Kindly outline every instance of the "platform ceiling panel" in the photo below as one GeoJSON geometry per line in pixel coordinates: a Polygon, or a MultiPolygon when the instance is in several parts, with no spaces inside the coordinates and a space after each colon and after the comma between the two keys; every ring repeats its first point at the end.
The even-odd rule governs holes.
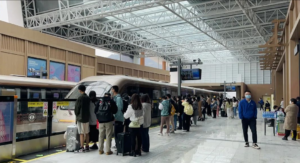
{"type": "Polygon", "coordinates": [[[41,0],[22,0],[23,7],[24,23],[27,28],[36,30],[59,37],[96,47],[114,51],[118,53],[141,57],[142,52],[148,57],[156,56],[165,58],[170,61],[175,61],[179,58],[185,61],[189,61],[200,58],[204,64],[243,63],[258,62],[260,55],[258,46],[265,43],[271,36],[273,27],[272,21],[276,19],[285,19],[288,10],[289,0],[174,0],[127,0],[109,1],[105,0],[83,1],[59,0],[49,1],[47,6],[41,4],[41,0]]]}

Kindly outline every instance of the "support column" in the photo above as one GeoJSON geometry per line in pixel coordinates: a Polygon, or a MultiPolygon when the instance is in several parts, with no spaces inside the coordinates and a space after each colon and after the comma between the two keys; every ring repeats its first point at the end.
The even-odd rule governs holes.
{"type": "Polygon", "coordinates": [[[141,52],[140,63],[140,65],[145,66],[145,53],[143,52],[141,52]]]}
{"type": "Polygon", "coordinates": [[[165,70],[166,70],[166,61],[162,61],[162,69],[165,70]]]}

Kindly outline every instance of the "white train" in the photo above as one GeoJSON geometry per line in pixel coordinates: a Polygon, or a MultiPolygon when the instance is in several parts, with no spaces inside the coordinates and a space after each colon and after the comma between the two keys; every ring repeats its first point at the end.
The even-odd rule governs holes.
{"type": "MultiPolygon", "coordinates": [[[[153,105],[152,114],[152,123],[158,123],[160,119],[160,112],[158,108],[158,105],[160,101],[161,96],[168,94],[170,94],[173,96],[177,96],[177,85],[170,84],[166,83],[151,81],[143,79],[125,76],[119,75],[109,75],[105,76],[94,76],[86,78],[79,82],[77,86],[72,89],[66,98],[71,99],[77,99],[80,95],[77,89],[79,85],[85,85],[87,89],[86,90],[87,95],[90,91],[94,90],[99,98],[103,97],[106,92],[110,92],[111,86],[115,85],[119,86],[119,92],[122,97],[129,96],[135,93],[142,95],[147,93],[152,100],[152,107],[153,105]]],[[[198,95],[202,95],[219,96],[219,93],[214,91],[182,86],[182,95],[188,95],[186,94],[194,95],[194,94],[198,95]]],[[[72,107],[67,109],[73,109],[72,107]]]]}

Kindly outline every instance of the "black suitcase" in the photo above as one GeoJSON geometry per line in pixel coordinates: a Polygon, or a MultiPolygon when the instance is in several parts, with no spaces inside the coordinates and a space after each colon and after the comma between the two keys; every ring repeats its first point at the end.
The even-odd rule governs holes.
{"type": "Polygon", "coordinates": [[[130,133],[119,133],[118,136],[117,143],[116,148],[117,146],[117,156],[119,153],[122,154],[122,156],[129,155],[131,151],[131,137],[130,133]]]}
{"type": "Polygon", "coordinates": [[[221,117],[227,117],[226,113],[223,109],[221,112],[221,117]]]}

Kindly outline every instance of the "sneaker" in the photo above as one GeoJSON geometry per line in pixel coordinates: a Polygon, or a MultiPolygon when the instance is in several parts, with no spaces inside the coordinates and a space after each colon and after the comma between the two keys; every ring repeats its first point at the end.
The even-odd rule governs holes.
{"type": "Polygon", "coordinates": [[[85,147],[85,151],[88,152],[90,151],[90,149],[88,145],[85,147]]]}
{"type": "Polygon", "coordinates": [[[297,141],[296,138],[291,139],[294,141],[297,141]]]}
{"type": "Polygon", "coordinates": [[[245,147],[249,147],[249,143],[245,143],[245,147]]]}
{"type": "Polygon", "coordinates": [[[173,131],[169,132],[172,133],[176,133],[173,131]]]}
{"type": "Polygon", "coordinates": [[[95,150],[99,149],[97,148],[99,147],[95,144],[91,147],[90,148],[90,149],[95,150]]]}
{"type": "Polygon", "coordinates": [[[112,155],[113,153],[111,150],[110,152],[106,152],[106,155],[112,155]]]}
{"type": "Polygon", "coordinates": [[[260,147],[255,143],[251,146],[256,149],[260,149],[260,147]]]}
{"type": "Polygon", "coordinates": [[[81,153],[85,152],[85,151],[84,147],[80,147],[79,150],[75,151],[75,153],[81,153]]]}
{"type": "Polygon", "coordinates": [[[162,133],[158,133],[158,135],[163,136],[163,134],[162,133]]]}
{"type": "Polygon", "coordinates": [[[99,151],[100,156],[101,155],[104,154],[104,151],[99,151]]]}
{"type": "Polygon", "coordinates": [[[183,129],[178,127],[177,130],[181,130],[183,129]]]}
{"type": "Polygon", "coordinates": [[[286,140],[287,141],[288,140],[287,137],[283,137],[282,140],[286,140]]]}

